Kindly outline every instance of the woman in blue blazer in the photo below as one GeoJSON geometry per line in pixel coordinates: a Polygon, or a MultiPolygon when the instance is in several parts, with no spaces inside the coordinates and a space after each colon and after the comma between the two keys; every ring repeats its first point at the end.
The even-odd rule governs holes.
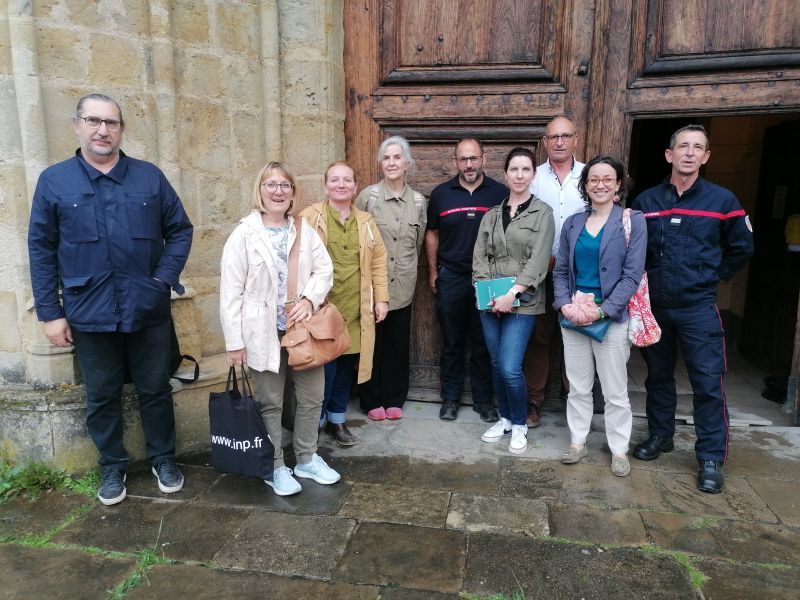
{"type": "Polygon", "coordinates": [[[587,211],[569,217],[562,228],[559,251],[553,274],[555,300],[553,305],[562,321],[572,314],[578,325],[585,325],[587,320],[609,320],[608,328],[600,342],[574,329],[563,328],[564,359],[570,390],[567,402],[567,418],[572,441],[561,459],[564,464],[575,463],[588,454],[586,443],[593,412],[592,387],[596,368],[601,383],[605,401],[605,425],[608,444],[612,454],[611,470],[614,475],[625,476],[631,471],[627,457],[632,424],[632,417],[627,388],[627,363],[630,353],[630,343],[628,339],[628,302],[638,286],[644,270],[647,235],[645,221],[641,212],[630,211],[631,235],[627,243],[623,223],[623,209],[619,204],[623,198],[624,167],[613,157],[599,156],[587,162],[577,186],[587,206],[587,211]],[[578,291],[594,294],[595,306],[590,306],[583,319],[577,318],[572,296],[578,291]]]}

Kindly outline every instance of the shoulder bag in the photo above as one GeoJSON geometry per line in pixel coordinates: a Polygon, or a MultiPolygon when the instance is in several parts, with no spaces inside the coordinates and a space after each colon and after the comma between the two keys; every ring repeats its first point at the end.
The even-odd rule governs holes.
{"type": "MultiPolygon", "coordinates": [[[[340,356],[350,347],[352,341],[344,319],[334,304],[326,301],[307,321],[292,323],[281,340],[281,345],[288,351],[288,365],[296,370],[304,370],[323,365],[340,356]]],[[[298,225],[295,241],[288,255],[287,307],[297,304],[297,278],[302,225],[301,220],[298,225]]]]}
{"type": "MultiPolygon", "coordinates": [[[[628,305],[629,316],[628,327],[628,338],[634,346],[645,347],[655,344],[660,340],[661,330],[652,312],[650,303],[648,277],[644,271],[639,286],[630,299],[628,305]]],[[[629,243],[631,235],[631,209],[625,208],[622,219],[626,242],[626,247],[629,243]]]]}

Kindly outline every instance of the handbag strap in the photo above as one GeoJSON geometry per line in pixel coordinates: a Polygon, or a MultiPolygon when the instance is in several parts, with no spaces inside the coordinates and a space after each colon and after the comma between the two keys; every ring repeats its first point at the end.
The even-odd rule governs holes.
{"type": "Polygon", "coordinates": [[[287,263],[288,276],[287,279],[287,300],[285,310],[288,318],[289,306],[294,304],[297,299],[297,279],[299,259],[299,254],[302,226],[302,217],[299,217],[299,224],[295,224],[296,234],[294,242],[289,252],[287,263]]]}
{"type": "Polygon", "coordinates": [[[622,220],[624,233],[626,242],[626,248],[629,244],[631,235],[631,208],[625,208],[623,212],[622,220]]]}
{"type": "Polygon", "coordinates": [[[233,391],[238,393],[238,386],[236,372],[235,367],[232,363],[229,368],[226,384],[225,391],[228,392],[233,391]]]}
{"type": "Polygon", "coordinates": [[[247,375],[244,364],[241,364],[241,375],[243,384],[242,386],[243,390],[250,398],[254,398],[249,378],[247,375]]]}

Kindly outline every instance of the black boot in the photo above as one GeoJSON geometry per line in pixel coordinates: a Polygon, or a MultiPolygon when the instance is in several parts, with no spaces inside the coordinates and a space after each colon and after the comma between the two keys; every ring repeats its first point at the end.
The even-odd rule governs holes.
{"type": "Polygon", "coordinates": [[[496,408],[490,404],[481,404],[477,405],[473,405],[473,411],[477,412],[480,416],[480,418],[483,422],[492,423],[499,421],[499,416],[498,412],[496,408]]]}
{"type": "Polygon", "coordinates": [[[633,451],[633,456],[638,459],[648,461],[656,459],[663,453],[671,452],[674,448],[673,438],[650,435],[647,440],[638,444],[633,451]]]}
{"type": "Polygon", "coordinates": [[[459,405],[457,403],[449,401],[444,401],[441,406],[439,414],[439,418],[442,420],[450,420],[448,421],[456,420],[458,412],[459,405]]]}
{"type": "Polygon", "coordinates": [[[697,486],[699,491],[710,493],[718,493],[722,490],[724,483],[724,477],[721,468],[723,463],[710,460],[698,460],[699,469],[698,471],[697,486]]]}

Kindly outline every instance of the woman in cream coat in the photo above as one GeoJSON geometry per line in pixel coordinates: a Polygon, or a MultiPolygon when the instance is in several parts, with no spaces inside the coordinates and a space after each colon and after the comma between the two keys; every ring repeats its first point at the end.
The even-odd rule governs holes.
{"type": "Polygon", "coordinates": [[[290,215],[295,189],[294,178],[279,162],[271,162],[261,169],[254,182],[252,198],[254,210],[238,224],[225,244],[221,262],[220,315],[229,361],[235,365],[248,364],[255,386],[255,393],[262,406],[261,415],[275,450],[273,481],[264,482],[280,496],[301,492],[301,486],[293,476],[312,479],[322,484],[333,484],[341,478],[317,453],[317,426],[324,393],[324,367],[292,372],[297,407],[294,423],[293,444],[297,462],[294,472],[285,466],[281,440],[281,423],[285,383],[288,369],[286,350],[280,347],[280,339],[292,322],[307,320],[325,299],[332,285],[332,263],[318,235],[301,219],[295,219],[290,215]],[[297,237],[297,226],[302,227],[296,294],[299,299],[295,306],[287,306],[288,254],[297,237]]]}
{"type": "Polygon", "coordinates": [[[375,337],[375,324],[386,319],[389,299],[386,250],[379,230],[371,215],[354,207],[356,180],[353,169],[343,162],[335,162],[326,169],[325,178],[326,200],[308,207],[301,214],[317,232],[328,250],[334,266],[334,282],[329,297],[345,318],[353,342],[348,352],[325,366],[325,412],[323,416],[327,421],[327,430],[340,446],[352,446],[357,442],[346,426],[346,413],[355,363],[358,359],[358,384],[370,379],[372,371],[373,348],[375,337]]]}

